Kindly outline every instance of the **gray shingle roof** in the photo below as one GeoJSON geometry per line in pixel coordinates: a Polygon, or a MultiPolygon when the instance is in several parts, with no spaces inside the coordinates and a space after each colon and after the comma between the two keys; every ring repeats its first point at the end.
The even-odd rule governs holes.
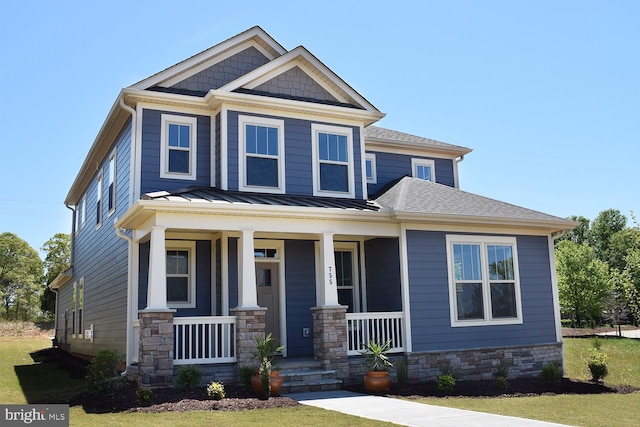
{"type": "Polygon", "coordinates": [[[444,185],[410,177],[404,177],[374,201],[384,208],[403,213],[426,214],[441,216],[486,218],[522,221],[537,221],[559,223],[566,222],[567,228],[573,228],[572,222],[561,218],[467,192],[444,185]]]}
{"type": "Polygon", "coordinates": [[[391,143],[408,143],[414,145],[423,146],[426,148],[433,148],[441,150],[449,150],[463,154],[473,151],[469,148],[451,144],[410,134],[381,127],[372,125],[370,125],[364,129],[365,140],[377,141],[391,143]]]}

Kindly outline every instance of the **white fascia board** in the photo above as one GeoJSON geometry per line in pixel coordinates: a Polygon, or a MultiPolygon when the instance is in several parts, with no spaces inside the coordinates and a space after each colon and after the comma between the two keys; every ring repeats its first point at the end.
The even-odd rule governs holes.
{"type": "Polygon", "coordinates": [[[72,269],[70,268],[58,274],[54,280],[49,284],[49,288],[53,290],[54,289],[58,289],[65,285],[66,284],[71,281],[72,277],[72,269]]]}
{"type": "Polygon", "coordinates": [[[65,204],[75,206],[78,202],[86,187],[96,172],[96,165],[101,163],[110,151],[121,129],[120,127],[125,123],[130,114],[122,109],[119,104],[122,96],[124,95],[122,90],[113,104],[92,145],[65,199],[65,204]],[[105,145],[105,141],[110,142],[105,145]]]}
{"type": "Polygon", "coordinates": [[[186,78],[185,73],[191,69],[198,66],[203,63],[207,63],[211,66],[217,62],[216,57],[237,46],[245,44],[249,41],[253,40],[256,45],[260,46],[260,51],[270,59],[286,53],[286,50],[262,29],[256,26],[185,60],[149,77],[129,87],[135,89],[146,89],[171,80],[174,76],[181,75],[182,79],[186,78]],[[260,40],[266,47],[262,47],[256,40],[260,40]]]}
{"type": "Polygon", "coordinates": [[[194,108],[202,110],[211,110],[212,106],[207,102],[205,98],[196,96],[169,93],[138,89],[127,88],[122,92],[126,100],[135,104],[140,103],[145,103],[167,105],[175,107],[190,108],[194,108]]]}
{"type": "Polygon", "coordinates": [[[394,154],[413,155],[421,155],[431,157],[450,159],[455,159],[463,155],[470,153],[472,149],[454,146],[450,147],[445,147],[393,140],[387,140],[373,139],[365,137],[365,146],[366,150],[371,151],[382,152],[394,154]]]}
{"type": "MultiPolygon", "coordinates": [[[[330,118],[335,117],[361,122],[367,125],[374,123],[384,117],[384,113],[369,111],[346,107],[295,100],[248,94],[225,92],[218,90],[211,90],[204,99],[211,105],[222,102],[242,106],[262,108],[269,108],[273,110],[289,111],[299,113],[306,113],[315,115],[315,121],[319,121],[318,116],[330,118]]],[[[270,114],[274,114],[272,110],[270,114]]]]}
{"type": "Polygon", "coordinates": [[[552,221],[519,219],[515,218],[491,217],[470,216],[456,215],[440,215],[396,212],[391,216],[399,222],[412,224],[411,229],[446,230],[450,230],[452,226],[459,227],[461,230],[469,232],[477,232],[482,229],[490,229],[494,232],[504,233],[506,229],[514,232],[518,229],[520,233],[527,234],[532,234],[547,235],[551,232],[571,229],[575,227],[571,221],[552,221]]]}

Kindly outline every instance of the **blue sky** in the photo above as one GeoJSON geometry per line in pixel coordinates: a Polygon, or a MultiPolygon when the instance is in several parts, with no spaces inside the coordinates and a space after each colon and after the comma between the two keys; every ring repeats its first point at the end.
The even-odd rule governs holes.
{"type": "Polygon", "coordinates": [[[81,164],[121,88],[126,87],[257,24],[289,50],[301,44],[387,115],[378,125],[475,149],[460,165],[461,189],[562,217],[574,214],[594,219],[601,210],[612,208],[640,213],[639,169],[640,139],[640,2],[634,1],[403,1],[242,2],[180,1],[37,2],[0,0],[0,143],[0,232],[14,232],[37,250],[52,234],[71,231],[71,212],[62,204],[81,164]]]}

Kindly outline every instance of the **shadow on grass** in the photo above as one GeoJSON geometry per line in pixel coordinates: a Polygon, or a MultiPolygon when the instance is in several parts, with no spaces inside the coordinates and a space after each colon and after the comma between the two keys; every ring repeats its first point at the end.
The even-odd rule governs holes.
{"type": "Polygon", "coordinates": [[[71,357],[57,349],[49,348],[30,353],[34,364],[14,366],[14,370],[25,398],[29,404],[42,403],[68,403],[71,398],[85,389],[84,377],[86,369],[86,362],[71,357]]]}

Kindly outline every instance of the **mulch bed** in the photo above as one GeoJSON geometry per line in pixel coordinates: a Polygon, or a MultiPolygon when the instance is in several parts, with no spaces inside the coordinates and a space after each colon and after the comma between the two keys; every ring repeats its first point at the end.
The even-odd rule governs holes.
{"type": "MultiPolygon", "coordinates": [[[[136,393],[137,389],[134,383],[127,383],[126,387],[108,396],[97,396],[87,393],[77,396],[68,403],[72,406],[82,406],[85,411],[91,413],[122,412],[150,412],[155,413],[172,411],[181,412],[197,410],[206,410],[237,411],[255,409],[293,407],[300,404],[289,397],[272,397],[267,400],[262,400],[254,395],[247,387],[225,385],[226,396],[222,401],[208,400],[205,388],[201,387],[194,390],[180,390],[176,388],[153,388],[153,394],[149,402],[141,402],[136,393]]],[[[564,378],[560,384],[553,386],[547,385],[535,377],[528,379],[509,379],[509,388],[505,390],[496,389],[493,380],[469,381],[457,381],[453,392],[447,394],[437,390],[435,380],[417,384],[406,384],[401,388],[395,383],[385,396],[397,398],[416,398],[427,397],[448,398],[461,396],[478,398],[505,397],[517,397],[543,395],[568,394],[631,393],[640,389],[629,386],[608,386],[603,384],[564,378]]],[[[39,362],[56,362],[59,368],[68,372],[72,377],[81,378],[85,375],[87,362],[73,357],[58,349],[45,349],[31,354],[32,358],[39,362]]],[[[364,393],[363,385],[357,384],[343,387],[347,390],[364,393]]]]}

